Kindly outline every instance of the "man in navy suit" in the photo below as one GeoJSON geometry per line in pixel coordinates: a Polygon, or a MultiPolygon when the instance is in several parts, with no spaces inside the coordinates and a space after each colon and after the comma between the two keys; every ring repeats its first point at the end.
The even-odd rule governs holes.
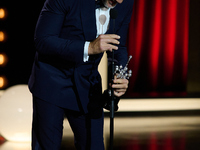
{"type": "MultiPolygon", "coordinates": [[[[119,64],[124,66],[127,62],[126,37],[132,12],[133,0],[102,0],[98,1],[92,0],[46,0],[38,20],[35,32],[35,39],[36,54],[32,72],[29,82],[29,88],[33,95],[33,115],[32,138],[32,150],[59,150],[62,138],[63,123],[64,117],[67,117],[74,134],[75,144],[76,148],[82,150],[104,150],[103,137],[103,108],[106,96],[102,95],[101,78],[97,69],[100,61],[104,52],[110,57],[112,51],[115,51],[115,58],[119,64]],[[114,7],[118,12],[118,16],[115,22],[115,35],[113,32],[114,25],[112,19],[110,19],[109,10],[114,7]],[[95,6],[101,6],[98,8],[95,6]]],[[[124,79],[114,79],[112,86],[116,97],[122,96],[126,91],[128,87],[128,80],[124,79]]]]}

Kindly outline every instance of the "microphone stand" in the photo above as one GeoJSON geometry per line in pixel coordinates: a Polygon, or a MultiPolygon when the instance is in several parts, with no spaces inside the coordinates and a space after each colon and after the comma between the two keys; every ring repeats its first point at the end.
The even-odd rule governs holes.
{"type": "MultiPolygon", "coordinates": [[[[111,86],[111,97],[110,112],[110,150],[113,150],[113,146],[114,132],[114,112],[115,114],[114,107],[114,90],[111,86]]],[[[117,17],[117,11],[115,9],[111,9],[110,12],[110,18],[113,19],[113,33],[115,33],[115,20],[117,17]]],[[[112,50],[112,83],[114,79],[115,66],[114,61],[114,50],[112,50]]]]}
{"type": "MultiPolygon", "coordinates": [[[[118,66],[115,67],[114,54],[114,50],[112,50],[112,61],[111,66],[112,64],[111,69],[112,79],[112,83],[113,85],[113,81],[115,77],[115,75],[117,79],[121,78],[122,79],[129,79],[132,75],[132,70],[128,70],[128,66],[129,62],[132,58],[132,56],[130,55],[126,65],[123,69],[123,67],[122,65],[118,66]]],[[[113,150],[113,146],[114,132],[114,121],[115,105],[115,101],[114,90],[111,86],[110,94],[109,95],[111,96],[110,107],[110,150],[113,150]]],[[[113,19],[113,34],[115,34],[115,20],[117,17],[117,10],[113,9],[111,9],[110,12],[110,18],[113,19]]]]}
{"type": "MultiPolygon", "coordinates": [[[[110,111],[110,150],[113,150],[113,146],[114,132],[114,90],[111,86],[111,103],[110,108],[111,106],[110,111]]],[[[114,51],[113,49],[112,56],[112,82],[114,79],[114,51]]]]}

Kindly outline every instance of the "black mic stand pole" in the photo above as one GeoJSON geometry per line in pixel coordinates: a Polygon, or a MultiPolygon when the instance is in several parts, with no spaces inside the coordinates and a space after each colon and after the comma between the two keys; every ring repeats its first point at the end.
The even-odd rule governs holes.
{"type": "MultiPolygon", "coordinates": [[[[114,112],[115,114],[114,107],[114,90],[111,86],[111,98],[110,113],[110,150],[113,150],[113,146],[114,132],[114,112]]],[[[117,17],[117,11],[115,9],[111,9],[110,12],[110,16],[112,20],[113,18],[113,32],[115,35],[115,20],[117,17]]],[[[114,79],[115,64],[114,63],[114,50],[112,50],[112,83],[114,79]]]]}
{"type": "MultiPolygon", "coordinates": [[[[111,104],[110,108],[111,106],[110,111],[110,150],[113,150],[113,146],[114,132],[114,90],[111,86],[111,104]]],[[[114,51],[113,49],[112,56],[112,73],[114,73],[114,51]]],[[[112,74],[112,82],[114,79],[114,74],[112,74]]]]}
{"type": "MultiPolygon", "coordinates": [[[[111,86],[111,103],[110,108],[111,106],[110,111],[110,150],[113,150],[113,146],[114,132],[114,90],[111,86]]],[[[112,83],[114,79],[114,49],[112,52],[112,83]]]]}

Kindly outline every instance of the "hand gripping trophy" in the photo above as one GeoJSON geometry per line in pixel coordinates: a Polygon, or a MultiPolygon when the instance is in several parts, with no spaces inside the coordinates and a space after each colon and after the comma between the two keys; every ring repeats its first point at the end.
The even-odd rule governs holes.
{"type": "MultiPolygon", "coordinates": [[[[113,75],[118,79],[126,79],[128,80],[132,75],[132,70],[128,70],[128,65],[130,61],[132,58],[132,56],[130,55],[128,60],[124,68],[123,67],[122,65],[118,66],[117,64],[115,67],[114,73],[113,75]]],[[[118,103],[120,99],[121,98],[119,98],[115,96],[114,98],[115,104],[114,102],[115,107],[114,105],[114,110],[117,111],[118,109],[118,103]]],[[[105,109],[110,110],[110,100],[106,101],[106,102],[104,106],[105,109]]],[[[109,89],[105,91],[104,94],[105,95],[109,96],[110,98],[112,93],[111,90],[112,89],[109,89]]]]}

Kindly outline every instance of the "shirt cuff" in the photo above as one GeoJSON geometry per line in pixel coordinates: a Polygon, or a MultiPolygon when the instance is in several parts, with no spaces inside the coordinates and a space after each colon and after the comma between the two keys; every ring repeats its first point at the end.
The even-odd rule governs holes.
{"type": "Polygon", "coordinates": [[[84,47],[84,52],[83,61],[86,62],[89,60],[88,51],[88,49],[90,42],[87,42],[86,40],[84,47]]]}

